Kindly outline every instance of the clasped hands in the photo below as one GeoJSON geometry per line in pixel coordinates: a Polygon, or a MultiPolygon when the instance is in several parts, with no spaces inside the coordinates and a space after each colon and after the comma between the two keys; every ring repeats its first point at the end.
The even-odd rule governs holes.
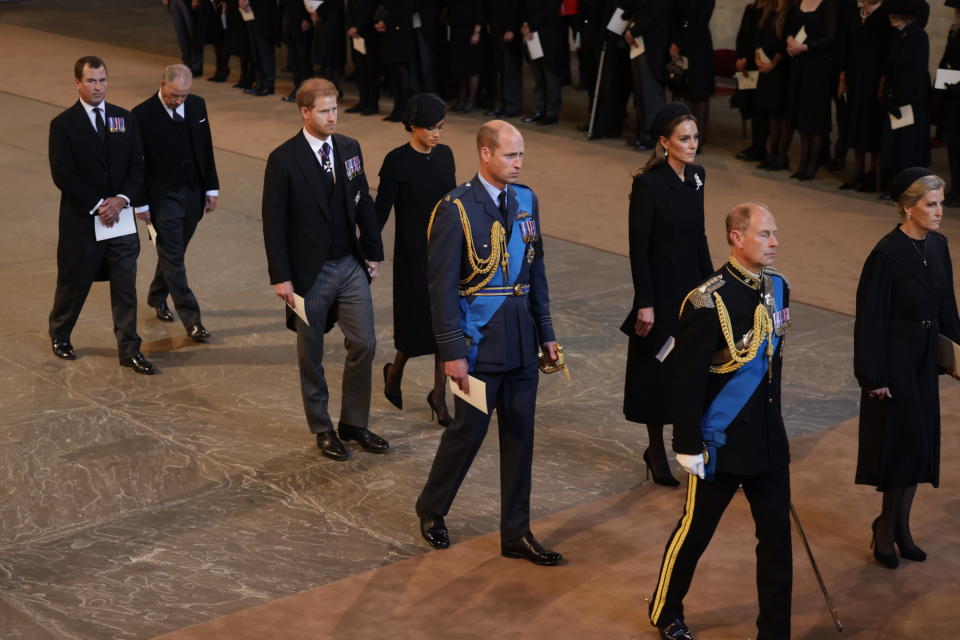
{"type": "MultiPolygon", "coordinates": [[[[458,358],[460,359],[444,362],[444,372],[458,387],[464,394],[469,394],[469,370],[468,363],[466,358],[458,358]]],[[[557,362],[559,355],[557,348],[559,344],[555,341],[551,341],[542,343],[543,358],[552,363],[557,362]]]]}
{"type": "Polygon", "coordinates": [[[104,226],[111,227],[117,222],[121,210],[128,205],[126,200],[118,196],[115,196],[104,199],[97,209],[97,214],[104,226]]]}

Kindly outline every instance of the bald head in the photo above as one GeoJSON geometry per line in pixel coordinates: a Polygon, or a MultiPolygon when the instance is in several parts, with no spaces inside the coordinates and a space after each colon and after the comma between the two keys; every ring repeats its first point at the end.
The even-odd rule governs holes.
{"type": "Polygon", "coordinates": [[[508,122],[501,120],[492,120],[482,125],[477,135],[477,145],[480,163],[479,172],[483,178],[498,188],[503,189],[505,185],[516,182],[519,177],[524,153],[524,140],[518,129],[508,122]]]}

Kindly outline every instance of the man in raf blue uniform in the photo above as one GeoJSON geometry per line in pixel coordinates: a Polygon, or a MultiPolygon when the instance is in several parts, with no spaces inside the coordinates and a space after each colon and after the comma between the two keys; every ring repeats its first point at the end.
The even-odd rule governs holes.
{"type": "Polygon", "coordinates": [[[458,397],[455,401],[455,418],[442,437],[429,477],[416,505],[423,538],[436,549],[450,546],[444,519],[485,436],[493,408],[498,414],[501,463],[501,550],[504,557],[524,558],[538,565],[552,566],[561,562],[561,555],[543,548],[532,535],[529,524],[534,418],[539,370],[538,347],[542,348],[543,359],[554,364],[558,357],[550,313],[537,199],[529,188],[518,184],[525,144],[519,131],[507,122],[496,120],[484,124],[476,135],[480,166],[477,176],[450,192],[436,207],[428,227],[428,280],[435,338],[447,374],[463,391],[469,393],[470,376],[486,383],[486,414],[458,397]]]}
{"type": "Polygon", "coordinates": [[[741,485],[751,508],[757,535],[758,640],[788,640],[790,636],[792,568],[788,442],[781,413],[782,338],[789,325],[789,288],[785,279],[772,268],[778,244],[775,220],[767,208],[754,202],[735,206],[725,220],[732,257],[711,278],[689,293],[680,308],[680,326],[672,354],[674,423],[673,446],[680,464],[689,474],[685,511],[667,544],[655,592],[650,604],[650,618],[664,640],[693,640],[693,635],[684,622],[683,599],[689,589],[698,560],[706,548],[725,509],[741,485]]]}

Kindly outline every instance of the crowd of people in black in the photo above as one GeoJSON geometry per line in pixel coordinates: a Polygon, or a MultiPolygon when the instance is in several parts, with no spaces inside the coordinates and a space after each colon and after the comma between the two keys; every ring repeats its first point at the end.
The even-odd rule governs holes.
{"type": "MultiPolygon", "coordinates": [[[[738,83],[731,102],[751,124],[751,143],[736,156],[769,171],[793,170],[791,178],[811,181],[820,167],[847,172],[840,188],[880,194],[886,199],[890,180],[905,167],[930,165],[931,136],[949,149],[950,177],[946,206],[960,206],[960,83],[949,77],[934,90],[926,28],[931,8],[925,0],[752,0],[744,9],[734,52],[715,51],[709,28],[716,0],[235,0],[162,0],[170,9],[185,65],[201,75],[204,45],[213,44],[217,68],[209,80],[222,83],[230,77],[230,58],[239,58],[240,74],[235,87],[258,97],[275,93],[278,45],[286,47],[286,69],[293,74],[294,88],[283,100],[292,101],[302,80],[317,75],[341,85],[349,58],[360,99],[346,111],[371,115],[380,114],[381,89],[386,87],[394,103],[384,119],[400,122],[410,95],[429,91],[449,99],[451,112],[483,111],[485,115],[547,125],[558,123],[564,85],[577,81],[589,94],[589,110],[578,127],[592,139],[629,136],[628,144],[645,151],[655,145],[648,132],[650,118],[672,97],[686,101],[700,124],[701,148],[709,135],[709,106],[717,75],[734,73],[738,83]],[[525,61],[533,79],[533,112],[522,112],[525,61]],[[800,157],[787,157],[795,133],[800,135],[800,157]],[[636,117],[628,119],[631,97],[636,117]]],[[[944,0],[956,13],[938,69],[960,70],[960,0],[944,0]]]]}

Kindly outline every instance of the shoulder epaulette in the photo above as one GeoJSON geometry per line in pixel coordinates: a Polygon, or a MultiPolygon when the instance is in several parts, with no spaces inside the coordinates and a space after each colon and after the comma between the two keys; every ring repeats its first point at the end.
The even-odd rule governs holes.
{"type": "Polygon", "coordinates": [[[773,267],[763,267],[764,273],[780,277],[784,282],[787,286],[788,290],[791,287],[790,283],[788,279],[781,273],[773,267]]]}
{"type": "Polygon", "coordinates": [[[680,312],[681,316],[688,300],[695,308],[715,308],[715,303],[712,294],[724,285],[725,281],[721,275],[715,275],[688,293],[681,304],[680,312]]]}

